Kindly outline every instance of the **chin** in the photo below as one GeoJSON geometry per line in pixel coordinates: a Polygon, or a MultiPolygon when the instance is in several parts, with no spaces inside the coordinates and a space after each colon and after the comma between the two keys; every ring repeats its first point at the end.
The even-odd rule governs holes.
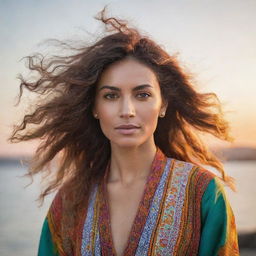
{"type": "Polygon", "coordinates": [[[112,145],[112,143],[119,147],[124,148],[131,148],[138,147],[144,144],[145,142],[146,141],[142,141],[137,138],[125,138],[127,139],[122,139],[118,140],[110,141],[111,143],[112,145]]]}

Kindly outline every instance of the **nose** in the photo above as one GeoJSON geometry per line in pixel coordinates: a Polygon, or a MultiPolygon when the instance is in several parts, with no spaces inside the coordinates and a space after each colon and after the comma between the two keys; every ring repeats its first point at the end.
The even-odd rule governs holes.
{"type": "Polygon", "coordinates": [[[126,99],[125,97],[121,103],[120,116],[120,117],[125,118],[130,118],[135,116],[135,108],[134,104],[130,98],[128,97],[126,97],[126,99]]]}

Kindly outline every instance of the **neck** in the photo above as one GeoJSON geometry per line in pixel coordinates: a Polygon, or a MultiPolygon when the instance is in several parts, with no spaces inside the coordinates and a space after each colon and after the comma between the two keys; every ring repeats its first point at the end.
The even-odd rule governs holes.
{"type": "Polygon", "coordinates": [[[108,182],[116,182],[120,183],[124,185],[128,185],[133,183],[136,181],[147,178],[150,171],[152,163],[154,159],[156,152],[156,147],[154,143],[149,144],[151,145],[142,145],[137,147],[127,148],[119,147],[115,146],[111,146],[111,154],[110,171],[108,179],[108,182]]]}

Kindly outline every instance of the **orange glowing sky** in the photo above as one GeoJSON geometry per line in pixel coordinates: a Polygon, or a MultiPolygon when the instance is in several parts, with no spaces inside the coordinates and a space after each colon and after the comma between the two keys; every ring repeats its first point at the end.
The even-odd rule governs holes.
{"type": "Polygon", "coordinates": [[[142,31],[150,35],[171,54],[179,52],[179,58],[182,64],[195,75],[199,90],[215,92],[224,104],[224,109],[227,113],[227,118],[231,121],[233,135],[235,139],[234,145],[245,146],[256,146],[256,81],[255,77],[256,71],[256,1],[252,0],[192,1],[179,0],[157,1],[136,0],[126,1],[90,1],[76,0],[71,2],[66,0],[46,1],[10,1],[1,1],[0,18],[1,16],[0,45],[1,58],[0,67],[0,86],[1,90],[0,99],[0,155],[14,155],[35,150],[33,145],[10,145],[5,141],[11,129],[11,125],[20,118],[20,113],[22,106],[18,109],[13,106],[19,85],[16,77],[18,73],[26,73],[24,62],[18,62],[21,58],[31,53],[45,49],[43,45],[39,45],[42,41],[49,38],[68,39],[85,39],[89,37],[85,31],[92,33],[101,31],[99,22],[92,18],[108,3],[109,13],[127,19],[142,31]]]}

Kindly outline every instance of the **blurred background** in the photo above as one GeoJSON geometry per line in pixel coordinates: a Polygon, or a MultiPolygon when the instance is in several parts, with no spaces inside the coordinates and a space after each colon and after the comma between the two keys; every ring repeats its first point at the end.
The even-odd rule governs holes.
{"type": "Polygon", "coordinates": [[[7,139],[15,123],[19,122],[26,109],[27,104],[33,97],[26,93],[19,107],[14,107],[19,88],[17,76],[20,72],[24,75],[29,74],[20,58],[36,52],[47,52],[47,46],[41,43],[47,39],[54,38],[65,40],[94,40],[102,31],[102,25],[93,18],[104,6],[108,4],[108,13],[127,20],[147,35],[149,35],[161,45],[172,55],[178,54],[178,58],[183,67],[193,73],[197,89],[202,92],[215,92],[219,97],[224,107],[226,118],[231,122],[232,134],[236,141],[230,144],[206,136],[205,140],[209,145],[226,159],[224,163],[226,171],[237,180],[237,193],[233,193],[227,187],[227,193],[236,217],[242,255],[255,255],[256,251],[256,188],[255,184],[256,178],[256,78],[256,0],[250,0],[178,0],[145,0],[113,1],[97,0],[91,1],[81,0],[67,1],[69,0],[41,1],[25,0],[21,1],[9,0],[0,0],[0,136],[0,202],[1,206],[0,219],[0,256],[18,255],[22,256],[36,255],[42,223],[48,209],[52,196],[47,199],[43,207],[39,208],[36,199],[40,191],[40,181],[39,176],[29,188],[23,188],[30,180],[19,177],[26,173],[26,166],[20,164],[20,159],[31,156],[35,150],[37,143],[8,144],[7,139]]]}

